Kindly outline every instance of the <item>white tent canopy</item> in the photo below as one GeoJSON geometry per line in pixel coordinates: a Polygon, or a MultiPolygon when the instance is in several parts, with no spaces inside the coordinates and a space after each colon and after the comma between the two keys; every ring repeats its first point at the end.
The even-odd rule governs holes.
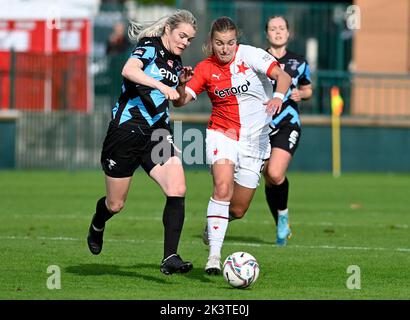
{"type": "Polygon", "coordinates": [[[31,19],[29,20],[38,19],[45,20],[49,19],[51,20],[60,18],[64,19],[77,18],[89,18],[95,16],[99,10],[100,0],[52,0],[0,0],[0,19],[4,20],[23,19],[31,19]]]}

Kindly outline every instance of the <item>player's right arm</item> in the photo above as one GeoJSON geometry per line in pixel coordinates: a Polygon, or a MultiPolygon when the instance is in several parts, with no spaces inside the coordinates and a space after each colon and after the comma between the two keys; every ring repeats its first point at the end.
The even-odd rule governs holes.
{"type": "Polygon", "coordinates": [[[173,106],[176,107],[181,107],[189,103],[193,98],[193,97],[190,93],[185,90],[186,84],[185,82],[184,84],[182,84],[178,85],[176,89],[179,95],[179,97],[177,100],[173,100],[173,106]]]}
{"type": "Polygon", "coordinates": [[[143,70],[144,63],[138,58],[130,57],[127,61],[122,70],[122,76],[131,81],[135,83],[147,86],[152,88],[157,89],[164,95],[166,99],[174,100],[179,98],[179,93],[174,89],[147,75],[143,70]]]}
{"type": "MultiPolygon", "coordinates": [[[[185,70],[183,71],[189,73],[185,79],[190,81],[180,81],[179,86],[178,84],[177,90],[180,96],[179,99],[173,101],[174,107],[180,107],[185,105],[194,99],[195,100],[197,99],[197,95],[205,90],[205,85],[207,81],[202,70],[204,67],[204,63],[200,63],[195,67],[194,71],[190,70],[185,70]]],[[[180,77],[181,80],[185,77],[180,77]]]]}

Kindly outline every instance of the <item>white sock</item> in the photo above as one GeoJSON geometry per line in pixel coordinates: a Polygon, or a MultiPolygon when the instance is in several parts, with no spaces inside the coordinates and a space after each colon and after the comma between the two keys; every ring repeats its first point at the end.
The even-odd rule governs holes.
{"type": "Polygon", "coordinates": [[[211,197],[208,206],[207,213],[207,217],[208,233],[210,249],[209,256],[221,256],[221,251],[229,220],[229,208],[230,202],[216,200],[211,197]]]}
{"type": "Polygon", "coordinates": [[[288,214],[288,209],[284,209],[286,210],[278,210],[278,215],[280,216],[288,214]]]}

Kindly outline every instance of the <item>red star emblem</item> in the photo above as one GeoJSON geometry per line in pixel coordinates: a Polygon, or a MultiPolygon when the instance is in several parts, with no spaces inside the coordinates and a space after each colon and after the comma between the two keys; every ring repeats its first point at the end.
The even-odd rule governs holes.
{"type": "Polygon", "coordinates": [[[237,65],[238,67],[238,73],[241,73],[246,74],[246,70],[250,69],[244,65],[246,64],[244,63],[243,61],[241,65],[237,65]]]}
{"type": "Polygon", "coordinates": [[[216,147],[214,151],[213,150],[214,155],[217,155],[218,151],[218,149],[216,147]]]}

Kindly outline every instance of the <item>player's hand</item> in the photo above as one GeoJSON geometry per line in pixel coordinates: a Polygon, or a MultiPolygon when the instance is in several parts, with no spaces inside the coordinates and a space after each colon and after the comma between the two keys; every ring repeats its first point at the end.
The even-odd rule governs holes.
{"type": "Polygon", "coordinates": [[[160,90],[162,94],[163,93],[166,99],[171,100],[178,100],[180,96],[178,92],[174,89],[168,86],[164,85],[158,90],[160,90]]]}
{"type": "Polygon", "coordinates": [[[300,91],[298,89],[294,88],[291,92],[290,99],[291,99],[296,102],[300,102],[302,99],[300,93],[300,91]]]}
{"type": "Polygon", "coordinates": [[[266,112],[271,115],[279,114],[280,113],[283,101],[279,98],[274,98],[264,103],[265,106],[266,104],[266,112]]]}
{"type": "Polygon", "coordinates": [[[184,66],[179,77],[179,83],[180,85],[184,85],[185,84],[191,80],[194,74],[193,68],[190,66],[184,66]]]}

